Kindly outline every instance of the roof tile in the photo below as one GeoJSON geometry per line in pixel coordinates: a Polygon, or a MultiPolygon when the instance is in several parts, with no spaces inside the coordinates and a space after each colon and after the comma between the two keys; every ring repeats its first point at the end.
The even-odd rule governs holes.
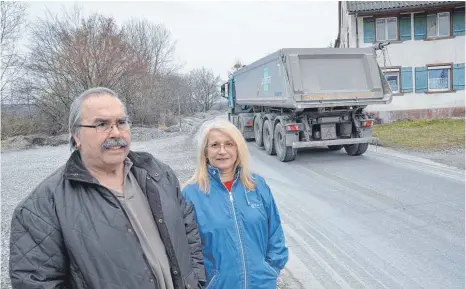
{"type": "Polygon", "coordinates": [[[462,3],[464,5],[465,1],[346,1],[348,13],[361,12],[377,12],[399,10],[405,8],[432,7],[448,4],[462,3]]]}

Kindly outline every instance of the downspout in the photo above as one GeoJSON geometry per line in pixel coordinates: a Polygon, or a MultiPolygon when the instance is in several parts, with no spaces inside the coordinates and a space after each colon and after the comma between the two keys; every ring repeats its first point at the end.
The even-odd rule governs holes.
{"type": "Polygon", "coordinates": [[[358,13],[355,13],[356,30],[356,48],[359,48],[359,38],[358,25],[359,27],[358,22],[358,13]]]}
{"type": "Polygon", "coordinates": [[[343,1],[338,1],[338,18],[339,16],[338,23],[339,23],[338,28],[338,32],[337,39],[336,39],[334,44],[334,48],[338,48],[340,47],[340,43],[341,25],[341,2],[343,1]]]}

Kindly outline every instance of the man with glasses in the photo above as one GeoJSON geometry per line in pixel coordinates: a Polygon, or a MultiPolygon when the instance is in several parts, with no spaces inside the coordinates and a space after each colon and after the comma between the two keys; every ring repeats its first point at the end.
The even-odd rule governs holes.
{"type": "Polygon", "coordinates": [[[130,151],[130,122],[124,105],[112,90],[105,88],[93,88],[82,93],[71,105],[69,120],[70,144],[73,151],[66,164],[43,181],[15,210],[11,226],[10,253],[10,276],[13,288],[146,288],[157,289],[186,288],[190,289],[201,288],[205,283],[205,278],[201,242],[192,206],[181,197],[178,179],[170,167],[156,159],[150,153],[130,151]]]}

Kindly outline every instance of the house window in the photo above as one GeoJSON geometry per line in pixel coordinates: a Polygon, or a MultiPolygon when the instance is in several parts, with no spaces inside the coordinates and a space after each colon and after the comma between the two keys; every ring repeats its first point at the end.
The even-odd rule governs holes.
{"type": "Polygon", "coordinates": [[[430,38],[437,37],[450,36],[450,13],[448,12],[440,12],[442,13],[431,14],[427,15],[427,37],[430,38]]]}
{"type": "Polygon", "coordinates": [[[387,69],[384,71],[384,75],[391,89],[394,94],[400,93],[400,70],[398,69],[387,69]]]}
{"type": "Polygon", "coordinates": [[[397,40],[398,38],[398,22],[397,17],[391,17],[389,18],[380,18],[376,19],[376,41],[397,40]]]}
{"type": "Polygon", "coordinates": [[[428,87],[427,87],[429,92],[438,92],[447,91],[451,90],[451,65],[445,66],[432,66],[428,67],[428,87]]]}

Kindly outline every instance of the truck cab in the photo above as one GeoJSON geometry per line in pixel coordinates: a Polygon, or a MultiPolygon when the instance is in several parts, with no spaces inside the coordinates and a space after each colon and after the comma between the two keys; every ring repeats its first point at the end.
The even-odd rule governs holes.
{"type": "Polygon", "coordinates": [[[232,121],[232,116],[237,115],[240,113],[246,113],[251,112],[252,114],[252,106],[246,105],[240,105],[236,104],[236,98],[235,100],[236,95],[235,90],[235,82],[234,77],[230,76],[228,81],[221,85],[221,95],[222,97],[227,99],[228,101],[228,119],[231,123],[232,121]]]}

